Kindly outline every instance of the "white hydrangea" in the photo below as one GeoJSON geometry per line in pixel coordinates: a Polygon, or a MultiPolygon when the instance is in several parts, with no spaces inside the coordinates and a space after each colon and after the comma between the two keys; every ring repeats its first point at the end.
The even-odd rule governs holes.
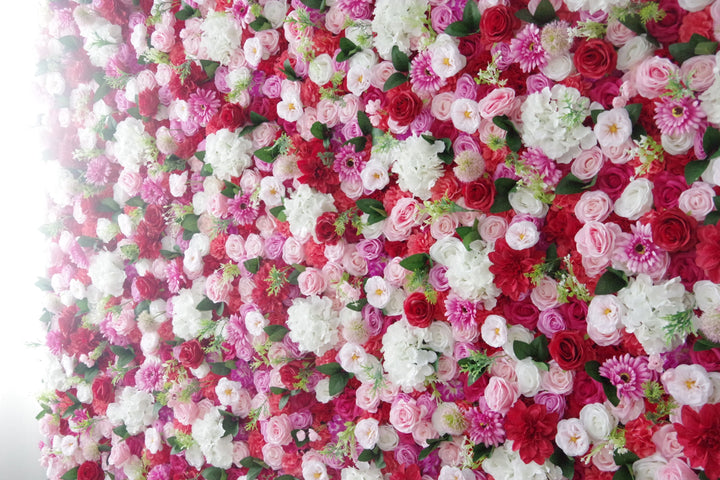
{"type": "Polygon", "coordinates": [[[368,463],[360,463],[359,468],[347,467],[343,469],[341,475],[341,480],[382,480],[383,478],[382,472],[376,467],[372,466],[368,463]]]}
{"type": "Polygon", "coordinates": [[[233,451],[232,436],[225,435],[225,431],[222,425],[223,418],[216,407],[209,411],[201,418],[194,421],[192,425],[192,435],[199,446],[208,463],[220,468],[226,469],[231,467],[233,451]]]}
{"type": "Polygon", "coordinates": [[[582,151],[590,148],[596,144],[596,138],[591,128],[584,126],[583,122],[590,113],[590,102],[588,98],[582,97],[577,89],[557,84],[551,89],[547,86],[540,92],[533,93],[528,96],[522,107],[522,125],[520,129],[523,141],[527,146],[540,148],[548,157],[561,163],[568,163],[582,151]]]}
{"type": "Polygon", "coordinates": [[[502,445],[494,449],[491,456],[482,462],[482,469],[487,473],[498,479],[509,480],[560,480],[564,478],[561,469],[548,461],[541,465],[534,462],[526,463],[522,461],[518,452],[512,450],[512,441],[507,441],[502,445]]]}
{"type": "Polygon", "coordinates": [[[190,340],[197,337],[200,333],[202,328],[202,324],[204,320],[210,320],[211,316],[211,312],[198,310],[197,306],[204,297],[190,289],[182,289],[178,293],[172,300],[173,311],[172,318],[173,332],[179,337],[185,340],[190,340]]]}
{"type": "Polygon", "coordinates": [[[134,435],[138,434],[157,419],[157,415],[154,411],[154,398],[152,394],[138,390],[133,387],[123,387],[115,402],[108,405],[107,412],[107,416],[113,425],[118,426],[124,424],[129,434],[134,435]]]}
{"type": "Polygon", "coordinates": [[[122,296],[123,290],[123,285],[127,276],[123,267],[123,262],[120,256],[112,252],[103,251],[95,255],[89,268],[88,273],[94,286],[100,291],[107,295],[117,296],[122,296]]]}
{"type": "Polygon", "coordinates": [[[575,12],[581,10],[585,10],[594,13],[600,11],[609,11],[616,7],[621,8],[627,6],[630,2],[630,0],[566,0],[566,4],[569,10],[575,12]]]}
{"type": "Polygon", "coordinates": [[[97,13],[90,6],[78,6],[73,12],[73,17],[79,28],[81,36],[84,38],[83,47],[88,54],[91,63],[96,67],[105,68],[112,57],[116,55],[123,40],[122,31],[121,26],[113,24],[97,13]]]}
{"type": "Polygon", "coordinates": [[[431,189],[443,173],[443,164],[437,154],[444,150],[444,143],[438,140],[431,144],[421,137],[412,135],[393,149],[395,160],[391,170],[398,175],[398,184],[403,191],[408,191],[422,200],[428,200],[431,196],[431,189]]]}
{"type": "Polygon", "coordinates": [[[301,351],[312,352],[320,356],[335,346],[339,342],[338,327],[340,322],[338,314],[332,309],[333,301],[326,297],[311,296],[306,298],[300,297],[293,300],[293,304],[288,310],[287,326],[289,330],[290,339],[297,343],[301,351]]]}
{"type": "Polygon", "coordinates": [[[316,222],[319,216],[326,212],[337,212],[332,195],[316,192],[312,188],[305,184],[301,184],[296,191],[291,194],[289,199],[285,200],[285,212],[290,228],[291,233],[301,242],[305,242],[309,239],[311,235],[314,236],[316,222]]]}
{"type": "Polygon", "coordinates": [[[374,46],[381,57],[386,60],[390,60],[392,47],[396,44],[402,52],[409,53],[411,45],[422,36],[427,9],[429,5],[427,0],[378,0],[375,5],[375,9],[373,13],[372,30],[375,35],[374,40],[374,46]]]}
{"type": "Polygon", "coordinates": [[[246,138],[234,133],[227,129],[223,128],[207,136],[205,162],[210,164],[213,168],[213,175],[221,180],[230,180],[231,177],[238,176],[247,168],[252,165],[252,142],[246,138]]]}
{"type": "Polygon", "coordinates": [[[617,297],[625,306],[628,314],[622,317],[622,321],[627,331],[634,334],[648,354],[658,354],[671,351],[684,341],[684,337],[675,336],[667,343],[665,327],[668,323],[667,317],[688,309],[689,297],[680,281],[679,276],[656,286],[648,275],[640,274],[625,287],[618,292],[617,297]]]}
{"type": "Polygon", "coordinates": [[[483,301],[486,308],[493,308],[500,291],[494,283],[494,276],[489,269],[491,265],[488,255],[492,248],[481,241],[471,242],[469,252],[459,239],[454,237],[446,237],[437,241],[430,249],[430,254],[433,259],[447,267],[446,276],[449,284],[455,294],[464,299],[475,301],[483,301]]]}
{"type": "Polygon", "coordinates": [[[219,62],[225,65],[229,64],[233,55],[242,48],[242,31],[232,16],[223,12],[211,11],[204,20],[201,28],[202,32],[201,37],[201,48],[206,51],[209,59],[219,62]]]}
{"type": "Polygon", "coordinates": [[[118,123],[114,136],[115,140],[112,151],[119,164],[129,171],[135,172],[139,172],[141,166],[146,163],[152,160],[153,143],[152,138],[144,129],[144,125],[142,121],[133,117],[129,117],[118,123]]]}
{"type": "Polygon", "coordinates": [[[433,364],[438,357],[436,353],[430,349],[425,341],[426,329],[411,326],[404,318],[389,326],[382,339],[384,360],[383,366],[387,374],[388,379],[392,384],[397,385],[407,392],[424,389],[424,384],[428,376],[434,373],[433,364]]]}

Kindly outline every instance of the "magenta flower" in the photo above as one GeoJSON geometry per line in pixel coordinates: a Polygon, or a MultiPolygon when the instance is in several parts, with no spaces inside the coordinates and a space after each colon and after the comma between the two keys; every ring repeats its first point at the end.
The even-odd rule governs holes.
{"type": "Polygon", "coordinates": [[[548,55],[542,45],[541,38],[541,33],[538,27],[533,24],[528,24],[524,29],[517,34],[516,38],[512,39],[510,47],[511,55],[515,62],[519,63],[520,67],[523,72],[530,72],[537,68],[541,68],[547,65],[548,61],[548,55]]]}
{"type": "Polygon", "coordinates": [[[247,225],[253,223],[258,214],[258,210],[252,201],[249,194],[245,194],[236,197],[228,201],[228,212],[232,215],[235,222],[241,225],[247,225]]]}
{"type": "Polygon", "coordinates": [[[410,78],[413,90],[420,95],[425,94],[431,94],[435,92],[445,85],[445,80],[436,74],[432,68],[431,63],[431,55],[427,50],[418,54],[411,63],[410,78]]]}
{"type": "Polygon", "coordinates": [[[644,393],[643,384],[651,379],[651,373],[647,366],[647,360],[643,357],[634,357],[628,354],[622,356],[611,358],[603,363],[599,370],[599,373],[610,380],[613,385],[617,388],[618,395],[634,400],[643,398],[644,393]]]}
{"type": "Polygon", "coordinates": [[[466,412],[466,418],[469,422],[468,433],[472,442],[477,443],[482,443],[489,446],[497,446],[504,441],[506,436],[503,426],[503,417],[500,413],[490,410],[482,410],[478,407],[474,407],[466,412]]]}
{"type": "Polygon", "coordinates": [[[678,99],[667,97],[662,97],[660,102],[655,103],[656,107],[654,119],[662,134],[674,136],[687,134],[689,132],[698,129],[702,121],[707,116],[700,106],[700,102],[696,98],[686,97],[678,99]]]}
{"type": "Polygon", "coordinates": [[[188,101],[190,113],[194,122],[205,127],[210,120],[219,110],[221,106],[221,102],[218,98],[216,92],[208,89],[199,89],[191,94],[190,95],[188,101]]]}

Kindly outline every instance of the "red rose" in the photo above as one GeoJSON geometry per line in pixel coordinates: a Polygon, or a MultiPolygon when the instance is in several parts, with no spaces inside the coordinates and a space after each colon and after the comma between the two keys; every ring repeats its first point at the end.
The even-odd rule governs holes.
{"type": "Polygon", "coordinates": [[[178,359],[183,366],[193,369],[198,368],[202,363],[204,359],[204,352],[199,342],[193,339],[193,340],[185,342],[180,346],[180,350],[178,355],[178,359]]]}
{"type": "Polygon", "coordinates": [[[236,128],[244,124],[248,118],[248,114],[238,105],[230,103],[225,103],[222,107],[219,114],[219,124],[222,128],[226,128],[234,132],[236,128]]]}
{"type": "Polygon", "coordinates": [[[558,364],[563,369],[568,371],[577,370],[583,368],[588,356],[583,335],[583,334],[575,330],[567,330],[556,333],[553,337],[548,346],[549,352],[551,356],[558,364]]]}
{"type": "Polygon", "coordinates": [[[156,88],[151,90],[144,90],[138,94],[138,104],[139,112],[142,116],[146,117],[150,117],[154,116],[157,112],[158,107],[159,103],[159,96],[156,88]]]}
{"type": "Polygon", "coordinates": [[[503,42],[511,39],[516,28],[519,24],[519,20],[514,16],[508,7],[501,5],[491,7],[484,10],[481,18],[480,27],[482,41],[486,44],[491,45],[495,43],[503,42]]]}
{"type": "Polygon", "coordinates": [[[285,387],[292,390],[296,388],[295,386],[300,380],[299,374],[303,366],[301,362],[296,360],[284,365],[280,369],[280,374],[281,380],[285,387]]]}
{"type": "Polygon", "coordinates": [[[98,376],[93,380],[92,387],[93,399],[98,402],[107,404],[111,402],[114,398],[114,388],[112,384],[112,380],[108,377],[102,376],[98,376]]]}
{"type": "Polygon", "coordinates": [[[333,245],[337,244],[340,238],[335,227],[335,223],[339,215],[334,212],[324,212],[317,220],[315,229],[315,233],[319,242],[324,244],[333,245]]]}
{"type": "Polygon", "coordinates": [[[102,480],[104,477],[104,473],[102,469],[98,463],[90,461],[87,461],[80,465],[77,471],[77,480],[102,480]]]}
{"type": "Polygon", "coordinates": [[[716,225],[701,226],[698,230],[698,238],[700,241],[696,248],[697,253],[696,260],[697,265],[702,269],[710,280],[715,283],[720,283],[720,228],[716,225]]]}
{"type": "Polygon", "coordinates": [[[419,97],[408,87],[398,87],[388,91],[388,111],[391,118],[400,125],[409,125],[421,111],[423,104],[419,97]]]}
{"type": "Polygon", "coordinates": [[[685,250],[692,246],[692,242],[694,235],[696,221],[691,217],[687,215],[678,208],[675,208],[664,211],[651,220],[651,225],[653,240],[659,247],[669,252],[685,250]]]}
{"type": "Polygon", "coordinates": [[[152,299],[156,297],[158,292],[159,284],[158,280],[149,275],[147,276],[138,277],[134,279],[134,288],[137,292],[139,296],[142,300],[152,299]]]}
{"type": "Polygon", "coordinates": [[[485,177],[481,177],[463,186],[463,195],[465,199],[466,206],[469,208],[487,212],[493,203],[496,191],[493,181],[490,179],[485,177]]]}
{"type": "Polygon", "coordinates": [[[407,297],[404,302],[404,311],[409,324],[413,326],[422,328],[429,327],[434,317],[435,311],[435,306],[428,301],[424,293],[420,292],[414,292],[407,297]]]}
{"type": "Polygon", "coordinates": [[[574,59],[574,63],[579,73],[585,77],[596,80],[601,78],[615,69],[617,61],[617,53],[612,44],[599,39],[591,39],[582,42],[575,52],[574,59]]]}

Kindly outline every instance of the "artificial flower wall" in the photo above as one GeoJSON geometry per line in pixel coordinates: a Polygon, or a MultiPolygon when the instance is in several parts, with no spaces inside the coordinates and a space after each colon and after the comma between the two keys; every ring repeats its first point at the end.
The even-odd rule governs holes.
{"type": "Polygon", "coordinates": [[[705,0],[628,1],[352,0],[54,0],[47,2],[38,81],[47,103],[48,166],[57,174],[44,230],[50,242],[44,316],[51,362],[38,420],[45,437],[40,457],[50,480],[249,480],[683,479],[720,479],[720,162],[720,77],[719,72],[720,2],[705,0]]]}

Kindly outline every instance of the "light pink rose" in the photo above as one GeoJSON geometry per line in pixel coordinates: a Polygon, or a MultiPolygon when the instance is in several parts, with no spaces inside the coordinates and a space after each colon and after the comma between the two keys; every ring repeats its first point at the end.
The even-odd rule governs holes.
{"type": "Polygon", "coordinates": [[[232,287],[231,283],[223,278],[222,271],[218,270],[208,277],[205,286],[207,296],[213,303],[226,302],[229,300],[229,295],[232,287]]]}
{"type": "Polygon", "coordinates": [[[453,378],[457,372],[458,367],[457,362],[454,358],[446,355],[441,355],[438,360],[437,367],[437,373],[439,381],[445,381],[449,380],[453,378]]]}
{"type": "Polygon", "coordinates": [[[714,208],[714,204],[713,199],[715,195],[713,188],[708,184],[704,182],[695,182],[689,189],[682,192],[679,197],[678,204],[679,208],[690,215],[698,221],[702,221],[714,208]]]}
{"type": "Polygon", "coordinates": [[[108,463],[109,465],[113,465],[117,467],[121,466],[130,459],[131,455],[130,449],[125,441],[122,441],[118,443],[113,442],[110,455],[109,454],[108,463]]]}
{"type": "Polygon", "coordinates": [[[325,278],[328,283],[332,284],[340,282],[344,273],[344,269],[338,263],[328,261],[322,268],[322,272],[325,278]]]}
{"type": "Polygon", "coordinates": [[[496,88],[478,102],[478,107],[480,115],[485,119],[491,120],[496,116],[509,114],[514,105],[515,91],[511,88],[496,88]]]}
{"type": "Polygon", "coordinates": [[[185,402],[179,402],[172,406],[173,410],[174,416],[181,424],[186,425],[190,425],[198,418],[199,410],[197,405],[193,403],[185,402]]]}
{"type": "Polygon", "coordinates": [[[392,426],[400,433],[411,433],[421,418],[421,410],[417,405],[415,400],[402,398],[393,402],[390,410],[389,421],[392,426]]]}
{"type": "Polygon", "coordinates": [[[139,192],[143,182],[143,177],[138,173],[134,172],[124,169],[120,174],[118,179],[118,183],[121,188],[126,192],[128,196],[132,197],[136,196],[139,192]]]}
{"type": "Polygon", "coordinates": [[[579,221],[583,223],[594,222],[602,222],[610,215],[613,206],[613,202],[607,194],[601,190],[585,191],[574,208],[575,215],[579,221]]]}
{"type": "Polygon", "coordinates": [[[265,463],[273,469],[278,470],[282,467],[282,460],[285,454],[284,449],[279,445],[270,443],[266,443],[262,448],[263,459],[265,463]]]}
{"type": "Polygon", "coordinates": [[[242,236],[233,234],[228,237],[226,241],[225,246],[226,253],[230,259],[236,262],[239,262],[245,258],[244,240],[242,236]]]}
{"type": "Polygon", "coordinates": [[[706,90],[712,85],[715,80],[714,70],[716,65],[716,60],[715,55],[699,55],[686,60],[682,64],[680,70],[680,78],[684,79],[691,89],[698,92],[702,92],[706,90]]]}
{"type": "Polygon", "coordinates": [[[269,418],[262,426],[262,431],[265,441],[271,444],[279,445],[283,446],[288,444],[293,441],[291,434],[292,427],[292,423],[287,414],[281,414],[269,418]]]}
{"type": "Polygon", "coordinates": [[[636,36],[636,33],[631,30],[617,20],[608,21],[606,35],[606,39],[616,47],[621,47],[631,39],[636,36]]]}
{"type": "Polygon", "coordinates": [[[255,33],[255,37],[259,39],[261,44],[270,55],[273,55],[277,53],[279,44],[279,35],[278,31],[273,29],[269,29],[255,33]]]}
{"type": "Polygon", "coordinates": [[[207,211],[214,217],[218,218],[222,218],[226,216],[228,212],[228,207],[227,205],[228,197],[220,193],[217,193],[211,197],[207,205],[207,211]]]}
{"type": "Polygon", "coordinates": [[[434,117],[441,121],[445,121],[450,119],[452,105],[454,100],[454,95],[450,92],[443,92],[433,97],[431,104],[431,112],[434,117]]]}
{"type": "Polygon", "coordinates": [[[357,113],[360,107],[360,99],[355,95],[351,94],[347,94],[342,97],[342,101],[338,108],[338,118],[341,123],[345,124],[357,118],[357,113]]]}
{"type": "Polygon", "coordinates": [[[366,261],[358,252],[354,250],[350,252],[345,254],[343,258],[343,266],[347,272],[351,275],[355,276],[362,277],[366,275],[368,271],[368,266],[366,261]]]}
{"type": "Polygon", "coordinates": [[[433,426],[432,422],[425,420],[420,420],[415,426],[412,431],[413,440],[418,444],[423,446],[427,446],[427,440],[432,438],[436,438],[439,436],[437,431],[433,426]]]}
{"type": "Polygon", "coordinates": [[[592,461],[595,466],[601,471],[606,472],[612,472],[617,471],[620,467],[616,464],[614,460],[613,450],[612,444],[608,442],[604,447],[599,450],[596,454],[592,456],[592,461]]]}
{"type": "Polygon", "coordinates": [[[541,388],[555,394],[568,394],[572,389],[574,376],[573,372],[561,369],[558,365],[553,362],[552,361],[547,372],[542,372],[541,383],[541,388]]]}
{"type": "Polygon", "coordinates": [[[673,62],[666,58],[654,56],[641,62],[636,68],[634,72],[635,85],[639,94],[646,98],[654,98],[658,97],[665,92],[670,77],[677,76],[679,68],[673,62]]]}
{"type": "Polygon", "coordinates": [[[283,245],[283,252],[282,257],[284,262],[288,264],[299,263],[303,262],[305,257],[303,244],[294,237],[289,237],[283,245]]]}
{"type": "Polygon", "coordinates": [[[331,128],[335,126],[339,120],[338,115],[338,108],[336,102],[326,99],[321,99],[318,103],[316,107],[316,113],[318,121],[326,125],[331,128]]]}
{"type": "Polygon", "coordinates": [[[652,440],[656,447],[658,452],[667,460],[682,456],[683,448],[679,443],[677,439],[677,433],[672,424],[666,424],[659,428],[652,436],[652,440]]]}
{"type": "Polygon", "coordinates": [[[665,465],[659,468],[657,472],[657,480],[698,480],[698,475],[688,466],[686,462],[678,458],[674,458],[665,465]]]}
{"type": "Polygon", "coordinates": [[[393,208],[389,217],[384,223],[383,228],[383,232],[388,240],[393,241],[402,241],[407,239],[410,234],[412,228],[417,222],[419,211],[419,205],[414,199],[405,197],[399,200],[393,208]]]}
{"type": "Polygon", "coordinates": [[[571,165],[571,173],[582,180],[588,181],[595,176],[601,169],[606,159],[599,147],[596,146],[580,152],[571,165]]]}
{"type": "Polygon", "coordinates": [[[362,383],[355,393],[356,405],[361,409],[370,413],[376,413],[380,403],[380,399],[377,393],[377,390],[373,388],[372,384],[368,383],[362,383]]]}
{"type": "Polygon", "coordinates": [[[491,137],[496,137],[504,139],[506,135],[505,131],[496,125],[490,120],[483,118],[480,123],[478,130],[478,139],[484,143],[489,143],[491,137]]]}
{"type": "Polygon", "coordinates": [[[482,239],[489,243],[493,243],[497,240],[504,237],[508,226],[507,220],[502,217],[496,216],[489,216],[480,222],[479,231],[482,239]]]}
{"type": "Polygon", "coordinates": [[[336,5],[334,5],[325,13],[325,26],[327,30],[336,35],[340,34],[342,31],[346,22],[346,15],[344,11],[336,5]]]}
{"type": "Polygon", "coordinates": [[[559,304],[557,294],[557,282],[550,277],[544,276],[533,289],[530,296],[532,302],[539,310],[543,311],[556,306],[559,304]]]}
{"type": "Polygon", "coordinates": [[[631,400],[625,397],[621,397],[620,402],[618,406],[614,406],[608,401],[605,402],[605,406],[609,409],[610,413],[617,418],[619,422],[625,424],[639,417],[645,410],[644,402],[643,399],[639,399],[631,400]]]}
{"type": "Polygon", "coordinates": [[[391,62],[387,61],[383,61],[375,65],[371,69],[371,76],[370,78],[371,84],[377,88],[382,89],[385,83],[390,76],[395,73],[395,69],[391,62]]]}
{"type": "Polygon", "coordinates": [[[318,270],[314,268],[308,268],[299,274],[298,279],[298,284],[301,294],[306,296],[319,295],[323,293],[327,287],[327,283],[322,273],[318,270]]]}
{"type": "Polygon", "coordinates": [[[604,258],[610,254],[614,246],[615,234],[607,225],[596,221],[590,221],[585,224],[576,234],[574,238],[578,251],[583,257],[604,258]]]}
{"type": "Polygon", "coordinates": [[[247,258],[255,258],[263,254],[263,240],[259,235],[255,234],[251,234],[247,236],[245,242],[245,246],[246,254],[247,258]]]}
{"type": "Polygon", "coordinates": [[[402,287],[409,272],[405,268],[400,265],[400,261],[403,259],[395,256],[386,266],[383,273],[384,275],[384,279],[392,286],[397,288],[402,287]]]}
{"type": "Polygon", "coordinates": [[[488,408],[505,415],[519,397],[519,392],[517,384],[509,382],[500,377],[492,376],[489,381],[484,393],[488,408]]]}
{"type": "Polygon", "coordinates": [[[247,443],[242,441],[233,442],[233,451],[232,455],[233,459],[233,463],[239,467],[241,461],[250,455],[249,447],[247,443]]]}
{"type": "Polygon", "coordinates": [[[443,465],[458,465],[462,463],[463,459],[462,450],[458,444],[454,442],[442,442],[438,450],[438,455],[443,465]]]}
{"type": "Polygon", "coordinates": [[[441,216],[431,224],[431,234],[434,239],[438,240],[455,234],[455,231],[458,226],[457,218],[451,214],[441,216]]]}
{"type": "Polygon", "coordinates": [[[296,125],[298,132],[304,140],[309,141],[314,138],[311,132],[311,128],[313,124],[317,121],[317,117],[316,112],[314,107],[309,107],[304,109],[303,113],[299,120],[296,123],[296,125]]]}
{"type": "Polygon", "coordinates": [[[494,356],[493,359],[493,363],[490,370],[491,375],[493,376],[502,378],[509,382],[516,383],[517,381],[517,376],[515,370],[515,360],[501,353],[494,356]]]}
{"type": "Polygon", "coordinates": [[[170,52],[175,43],[175,31],[173,26],[159,24],[155,26],[155,29],[151,35],[151,43],[152,47],[163,52],[170,52]]]}

